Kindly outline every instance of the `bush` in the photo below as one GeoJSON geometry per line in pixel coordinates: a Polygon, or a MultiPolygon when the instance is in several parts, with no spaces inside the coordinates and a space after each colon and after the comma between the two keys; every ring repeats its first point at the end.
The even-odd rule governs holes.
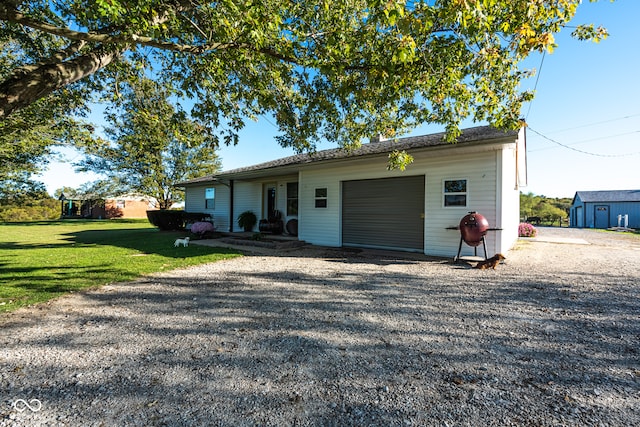
{"type": "Polygon", "coordinates": [[[193,223],[201,221],[205,218],[209,217],[209,215],[202,213],[186,212],[182,210],[149,210],[147,213],[147,217],[150,223],[155,226],[164,231],[169,231],[184,230],[187,223],[193,223]]]}
{"type": "Polygon", "coordinates": [[[536,237],[537,233],[537,229],[532,225],[528,223],[520,223],[518,229],[518,236],[521,237],[536,237]]]}
{"type": "Polygon", "coordinates": [[[183,218],[186,224],[187,223],[192,223],[204,221],[205,221],[207,217],[210,221],[211,217],[209,214],[193,212],[186,212],[182,211],[183,213],[183,218]]]}
{"type": "Polygon", "coordinates": [[[147,213],[147,217],[150,223],[164,231],[183,230],[184,228],[184,211],[180,210],[149,210],[147,213]]]}
{"type": "Polygon", "coordinates": [[[0,222],[11,222],[36,221],[58,219],[60,216],[60,202],[54,199],[31,200],[17,201],[10,201],[5,199],[0,201],[0,222]]]}
{"type": "Polygon", "coordinates": [[[205,235],[213,233],[215,229],[214,225],[210,222],[196,222],[191,225],[190,231],[201,238],[203,238],[205,235]]]}

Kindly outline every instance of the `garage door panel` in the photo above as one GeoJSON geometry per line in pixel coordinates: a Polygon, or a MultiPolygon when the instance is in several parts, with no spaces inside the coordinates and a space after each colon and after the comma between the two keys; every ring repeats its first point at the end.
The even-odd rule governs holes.
{"type": "Polygon", "coordinates": [[[343,182],[343,245],[355,245],[415,249],[424,250],[424,220],[422,216],[424,209],[424,176],[414,176],[410,177],[353,181],[343,182]]]}

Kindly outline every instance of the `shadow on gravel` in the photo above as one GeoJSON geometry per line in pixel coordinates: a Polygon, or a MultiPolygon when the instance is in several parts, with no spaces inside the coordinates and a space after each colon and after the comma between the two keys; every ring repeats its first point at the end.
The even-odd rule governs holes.
{"type": "MultiPolygon", "coordinates": [[[[416,257],[373,257],[355,253],[324,251],[323,270],[293,269],[276,257],[270,271],[256,272],[228,270],[216,277],[180,274],[146,279],[111,291],[86,293],[85,304],[101,308],[92,315],[72,316],[58,333],[20,338],[23,347],[52,357],[32,361],[33,366],[18,365],[0,358],[10,396],[38,398],[57,411],[55,421],[89,425],[96,420],[118,425],[385,425],[637,425],[640,420],[640,324],[637,274],[584,274],[571,270],[547,274],[523,273],[509,265],[493,273],[458,267],[445,260],[416,257]]],[[[18,332],[33,320],[4,324],[4,332],[18,332]]],[[[46,413],[28,415],[48,420],[46,413]]],[[[19,345],[2,341],[10,348],[19,345]]]]}

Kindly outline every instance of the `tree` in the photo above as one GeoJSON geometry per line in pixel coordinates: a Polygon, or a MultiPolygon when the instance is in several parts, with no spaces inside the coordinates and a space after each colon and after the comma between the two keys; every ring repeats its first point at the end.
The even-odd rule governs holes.
{"type": "Polygon", "coordinates": [[[31,180],[29,174],[25,172],[15,172],[17,173],[6,174],[0,188],[0,199],[5,201],[18,200],[25,198],[37,198],[47,194],[44,186],[42,183],[31,180]]]}
{"type": "Polygon", "coordinates": [[[558,221],[558,225],[562,225],[561,224],[562,219],[568,217],[567,212],[553,205],[552,203],[545,201],[538,206],[537,209],[538,216],[549,222],[553,225],[556,220],[558,221]]]}
{"type": "MultiPolygon", "coordinates": [[[[315,148],[314,141],[323,138],[353,149],[363,138],[380,134],[390,137],[423,123],[443,123],[451,141],[458,135],[458,126],[467,116],[505,128],[517,127],[522,103],[533,98],[531,93],[518,91],[519,82],[530,73],[519,70],[518,64],[532,52],[554,48],[554,34],[567,26],[581,0],[452,0],[422,1],[394,0],[321,0],[316,2],[269,0],[223,0],[214,3],[189,0],[73,0],[52,3],[36,0],[4,0],[0,5],[0,32],[12,44],[27,32],[31,41],[45,39],[49,48],[19,50],[23,66],[2,71],[0,86],[0,119],[6,118],[44,96],[78,83],[115,92],[120,91],[116,68],[152,68],[159,81],[172,83],[181,89],[180,95],[195,100],[193,115],[209,126],[214,142],[236,143],[246,119],[272,113],[280,129],[279,144],[302,150],[315,148]]],[[[598,40],[606,36],[606,30],[582,25],[573,32],[578,38],[598,40]]]]}
{"type": "Polygon", "coordinates": [[[182,200],[181,191],[173,185],[178,182],[195,177],[214,173],[220,166],[219,160],[211,145],[212,137],[201,124],[189,118],[185,112],[174,107],[169,101],[172,94],[170,90],[147,78],[134,75],[129,77],[128,83],[121,85],[120,95],[108,110],[107,118],[110,125],[105,131],[109,139],[103,141],[99,144],[90,144],[84,147],[88,157],[79,163],[80,170],[97,172],[106,175],[110,184],[124,192],[129,191],[155,197],[161,209],[167,209],[176,201],[182,200]]]}
{"type": "Polygon", "coordinates": [[[541,221],[544,220],[552,224],[557,220],[562,226],[562,220],[568,217],[568,212],[571,205],[571,199],[567,198],[548,198],[543,195],[535,195],[530,192],[528,193],[520,193],[520,215],[522,219],[526,221],[530,218],[536,218],[541,221]]]}
{"type": "Polygon", "coordinates": [[[536,206],[541,202],[541,196],[537,196],[530,192],[528,193],[524,193],[520,192],[520,215],[523,220],[527,220],[528,217],[535,216],[539,216],[536,212],[536,206]]]}
{"type": "Polygon", "coordinates": [[[57,97],[50,95],[47,99],[43,99],[1,121],[0,122],[0,187],[7,187],[17,176],[21,180],[28,179],[40,171],[56,156],[53,150],[54,146],[72,145],[77,142],[91,139],[92,128],[83,124],[78,120],[68,115],[75,108],[70,106],[68,97],[57,97]]]}
{"type": "Polygon", "coordinates": [[[60,214],[60,209],[59,202],[48,195],[43,185],[40,183],[30,180],[27,173],[15,173],[11,179],[6,179],[0,187],[0,221],[5,222],[40,220],[58,218],[60,214]]]}
{"type": "MultiPolygon", "coordinates": [[[[27,106],[0,120],[0,185],[6,186],[13,176],[19,175],[23,178],[39,172],[54,156],[52,149],[54,145],[71,145],[77,140],[89,137],[92,129],[81,122],[80,117],[86,112],[85,107],[92,88],[86,84],[70,84],[49,94],[43,93],[27,106]]],[[[30,30],[26,27],[10,25],[0,20],[0,80],[7,81],[24,71],[27,63],[38,58],[51,56],[63,46],[63,42],[56,37],[30,30]]],[[[4,3],[0,8],[7,7],[4,3]]]]}

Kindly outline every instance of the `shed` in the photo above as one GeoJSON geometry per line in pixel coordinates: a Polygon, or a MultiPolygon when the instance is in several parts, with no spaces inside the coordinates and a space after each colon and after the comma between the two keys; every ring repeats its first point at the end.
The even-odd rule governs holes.
{"type": "MultiPolygon", "coordinates": [[[[455,256],[461,234],[455,229],[461,218],[471,211],[477,211],[486,217],[494,231],[489,233],[486,240],[488,253],[507,252],[516,241],[519,218],[519,189],[526,181],[525,131],[505,131],[483,126],[464,130],[455,144],[446,142],[442,133],[389,140],[373,140],[350,152],[339,148],[296,155],[260,164],[222,172],[177,184],[185,188],[185,211],[205,213],[213,217],[219,231],[240,232],[236,216],[245,211],[252,211],[265,222],[276,217],[288,226],[282,228],[311,244],[333,247],[362,247],[421,252],[427,255],[455,256]],[[405,150],[415,158],[405,171],[387,170],[388,155],[394,150],[405,150]]],[[[465,247],[460,255],[472,255],[475,248],[465,247]]]]}
{"type": "Polygon", "coordinates": [[[587,228],[606,229],[614,227],[628,228],[632,228],[636,229],[640,228],[640,190],[614,190],[610,191],[579,191],[575,193],[570,210],[570,227],[581,228],[587,228]]]}

